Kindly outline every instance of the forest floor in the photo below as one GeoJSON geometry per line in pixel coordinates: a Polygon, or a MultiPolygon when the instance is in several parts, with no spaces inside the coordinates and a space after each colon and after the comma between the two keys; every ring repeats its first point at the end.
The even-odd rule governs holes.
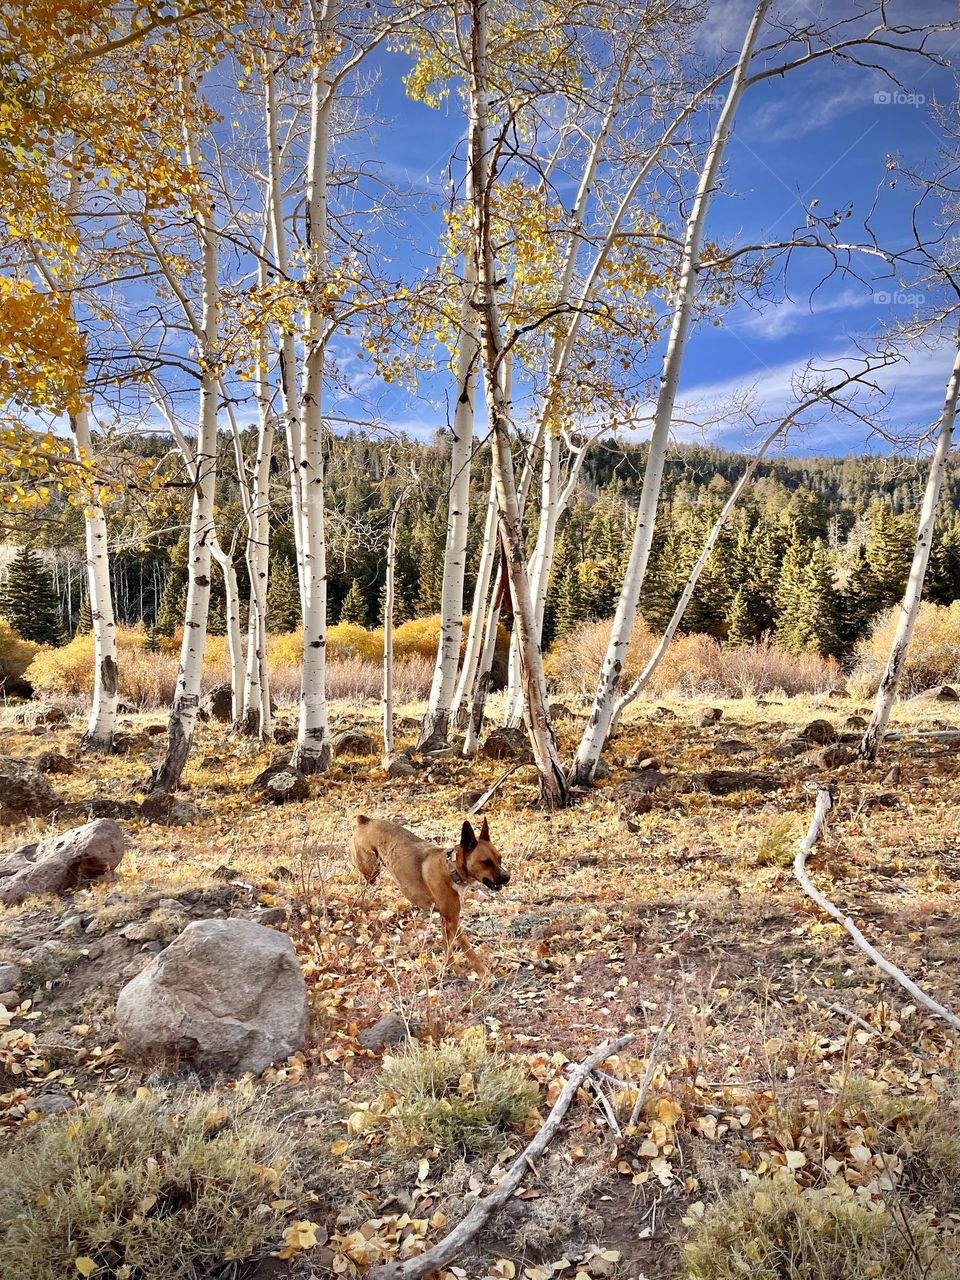
{"type": "MultiPolygon", "coordinates": [[[[310,988],[312,1019],[307,1049],[257,1082],[258,1106],[294,1145],[295,1189],[275,1202],[276,1246],[288,1222],[313,1221],[318,1231],[239,1276],[361,1275],[365,1265],[443,1235],[528,1140],[514,1133],[493,1153],[471,1156],[392,1141],[391,1100],[378,1080],[382,1054],[362,1049],[356,1034],[395,1009],[427,1040],[483,1027],[489,1043],[518,1056],[539,1091],[541,1117],[557,1094],[566,1062],[627,1031],[637,1040],[607,1066],[610,1104],[621,1130],[658,1032],[657,1067],[638,1126],[619,1136],[592,1094],[582,1093],[557,1140],[494,1225],[448,1275],[478,1279],[612,1276],[659,1280],[684,1275],[684,1236],[718,1197],[750,1178],[788,1180],[811,1194],[830,1186],[870,1209],[895,1188],[945,1230],[960,1220],[960,1193],[917,1175],[895,1117],[915,1103],[935,1103],[960,1135],[960,1039],[889,980],[804,895],[792,874],[793,853],[813,811],[810,782],[829,779],[838,798],[809,870],[818,886],[855,919],[876,946],[947,1007],[960,1009],[960,750],[922,738],[889,743],[877,767],[827,766],[818,747],[787,758],[777,747],[816,717],[849,734],[848,716],[865,711],[846,697],[719,701],[720,722],[701,728],[704,703],[685,700],[636,703],[607,754],[611,774],[566,812],[539,811],[532,766],[518,768],[483,810],[512,881],[501,894],[469,896],[463,919],[494,970],[479,982],[458,959],[444,972],[437,922],[409,909],[387,877],[364,889],[345,849],[356,812],[394,819],[447,848],[455,843],[468,806],[506,767],[492,759],[434,761],[409,778],[386,779],[377,759],[338,759],[302,803],[270,808],[254,802],[248,785],[275,752],[232,737],[223,725],[201,725],[184,784],[203,816],[185,828],[124,822],[129,846],[116,878],[59,900],[37,899],[0,911],[0,960],[20,961],[24,950],[55,938],[48,970],[26,968],[22,1004],[0,1020],[0,1122],[7,1147],[43,1123],[51,1095],[89,1103],[105,1093],[196,1086],[189,1073],[160,1074],[125,1057],[112,1022],[117,991],[147,960],[143,939],[170,940],[161,900],[177,899],[191,918],[280,908],[310,988]],[[644,794],[651,766],[663,775],[655,793],[644,794]]],[[[32,732],[14,726],[9,711],[0,720],[0,752],[27,759],[52,748],[75,760],[76,770],[50,779],[66,801],[140,796],[164,741],[145,732],[162,714],[127,716],[130,751],[114,758],[76,757],[81,721],[32,732]]],[[[960,703],[911,703],[898,708],[894,729],[960,728],[960,703]]],[[[378,729],[376,708],[336,708],[335,726],[378,729]]],[[[5,852],[48,830],[34,822],[2,830],[5,852]]],[[[564,754],[571,755],[582,719],[562,714],[557,723],[564,754]]],[[[401,709],[399,744],[415,739],[417,708],[401,709]]]]}

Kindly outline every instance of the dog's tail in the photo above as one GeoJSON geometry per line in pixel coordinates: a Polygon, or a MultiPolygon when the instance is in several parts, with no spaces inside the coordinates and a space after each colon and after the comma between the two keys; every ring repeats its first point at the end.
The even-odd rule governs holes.
{"type": "Polygon", "coordinates": [[[355,819],[357,826],[362,826],[367,824],[371,822],[371,820],[368,816],[361,814],[357,814],[355,819]]]}

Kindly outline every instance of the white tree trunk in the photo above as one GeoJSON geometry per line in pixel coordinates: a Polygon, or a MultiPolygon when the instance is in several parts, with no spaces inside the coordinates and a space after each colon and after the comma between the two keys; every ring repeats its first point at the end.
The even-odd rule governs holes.
{"type": "Polygon", "coordinates": [[[396,544],[396,533],[399,516],[407,491],[405,490],[398,496],[391,513],[387,534],[385,584],[383,614],[383,738],[385,763],[394,752],[393,696],[394,651],[393,646],[396,544]]]}
{"type": "Polygon", "coordinates": [[[266,395],[260,395],[260,417],[249,520],[252,524],[252,536],[248,533],[246,553],[250,590],[246,667],[240,727],[248,734],[268,741],[272,732],[267,652],[266,607],[269,566],[269,479],[275,429],[273,413],[266,395]]]}
{"type": "MultiPolygon", "coordinates": [[[[310,306],[304,340],[301,453],[299,458],[302,549],[303,652],[299,722],[293,763],[307,774],[327,769],[330,754],[325,677],[327,575],[326,568],[322,395],[324,368],[324,319],[318,306],[310,306]]],[[[328,179],[329,137],[332,87],[328,78],[326,38],[335,22],[336,0],[325,0],[314,17],[313,39],[316,61],[311,75],[311,127],[307,171],[307,273],[308,293],[321,290],[327,273],[328,179]]]]}
{"type": "Polygon", "coordinates": [[[234,723],[239,719],[241,710],[245,670],[240,613],[239,592],[236,570],[231,557],[222,547],[215,532],[210,545],[211,555],[220,568],[223,580],[225,600],[225,618],[230,670],[231,693],[232,697],[231,718],[234,723]]]}
{"type": "Polygon", "coordinates": [[[519,647],[524,695],[525,721],[539,775],[542,800],[552,807],[563,806],[567,799],[566,781],[559,757],[549,711],[543,664],[536,629],[509,434],[510,414],[499,369],[504,356],[496,290],[496,271],[491,202],[492,170],[486,151],[487,92],[486,56],[488,0],[471,0],[471,61],[470,92],[475,138],[471,156],[474,172],[473,230],[479,292],[479,311],[486,391],[490,412],[492,466],[497,490],[501,537],[505,553],[519,647]]]}
{"type": "MultiPolygon", "coordinates": [[[[95,651],[92,705],[83,742],[85,749],[107,753],[111,752],[116,728],[118,697],[118,672],[115,618],[112,600],[107,526],[103,508],[98,498],[95,484],[91,484],[84,505],[87,584],[91,612],[95,651]]],[[[92,457],[92,442],[88,410],[84,405],[71,419],[74,452],[79,462],[89,462],[92,457]]]]}
{"type": "Polygon", "coordinates": [[[960,395],[960,349],[959,347],[947,385],[944,407],[920,511],[915,549],[909,577],[901,605],[896,632],[883,677],[877,692],[872,715],[858,751],[859,758],[870,761],[875,760],[880,749],[900,682],[920,603],[933,538],[936,512],[955,424],[958,399],[960,395]]]}
{"type": "Polygon", "coordinates": [[[708,207],[718,179],[720,166],[744,88],[755,44],[771,0],[758,0],[709,150],[686,226],[673,317],[665,355],[631,553],[589,720],[584,730],[571,773],[571,781],[578,786],[590,785],[608,734],[625,657],[635,621],[637,605],[649,557],[675,401],[696,288],[696,279],[708,207]]]}
{"type": "Polygon", "coordinates": [[[458,728],[464,728],[469,720],[469,706],[483,647],[487,600],[493,568],[499,546],[498,535],[497,503],[495,482],[492,476],[486,508],[484,528],[463,662],[451,709],[452,723],[458,728]]]}
{"type": "MultiPolygon", "coordinates": [[[[198,218],[202,250],[202,281],[203,301],[200,328],[200,384],[194,490],[189,534],[188,583],[183,636],[175,695],[168,722],[168,739],[165,754],[151,785],[153,791],[170,792],[177,788],[192,744],[198,710],[209,609],[211,564],[211,544],[216,538],[214,522],[217,445],[219,307],[217,235],[210,210],[203,211],[198,218]]],[[[194,139],[187,137],[187,156],[194,169],[199,169],[199,154],[194,139]]]]}
{"type": "MultiPolygon", "coordinates": [[[[456,683],[463,626],[463,598],[469,516],[469,498],[479,343],[476,313],[476,263],[469,251],[464,255],[463,278],[463,298],[460,317],[456,369],[456,401],[452,433],[447,524],[440,607],[440,634],[432,683],[419,741],[420,750],[434,749],[446,744],[456,683]]],[[[473,200],[473,166],[468,154],[465,200],[469,206],[473,200]]],[[[468,129],[469,145],[485,145],[485,136],[481,136],[470,120],[468,129]]]]}

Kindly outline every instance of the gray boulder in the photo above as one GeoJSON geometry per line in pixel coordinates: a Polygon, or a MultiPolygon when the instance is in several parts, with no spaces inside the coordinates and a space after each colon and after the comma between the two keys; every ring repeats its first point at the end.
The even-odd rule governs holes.
{"type": "Polygon", "coordinates": [[[510,727],[502,727],[492,730],[487,736],[482,747],[482,754],[487,758],[499,760],[503,759],[521,761],[527,764],[533,760],[533,754],[526,735],[521,729],[510,727]]]}
{"type": "Polygon", "coordinates": [[[260,794],[261,799],[275,803],[283,803],[309,799],[309,784],[306,776],[298,769],[290,763],[277,763],[269,766],[258,775],[251,784],[250,790],[260,794]]]}
{"type": "Polygon", "coordinates": [[[172,826],[188,825],[198,820],[200,816],[200,810],[193,802],[181,796],[163,793],[148,796],[141,804],[137,816],[153,824],[172,826]]]}
{"type": "Polygon", "coordinates": [[[331,741],[332,750],[335,757],[352,756],[368,756],[376,754],[377,744],[372,735],[363,729],[354,728],[345,730],[336,734],[331,741]]]}
{"type": "Polygon", "coordinates": [[[143,1058],[176,1058],[203,1070],[221,1071],[233,1075],[262,1073],[272,1063],[285,1059],[304,1045],[308,1016],[307,990],[293,945],[286,935],[240,919],[210,919],[192,923],[120,991],[116,1008],[119,1035],[129,1052],[143,1058]]]}
{"type": "Polygon", "coordinates": [[[941,684],[922,691],[912,696],[909,701],[913,702],[942,701],[957,702],[960,698],[956,689],[947,684],[941,684]]]}
{"type": "Polygon", "coordinates": [[[395,753],[383,758],[383,767],[387,777],[397,777],[412,776],[417,772],[415,767],[407,755],[400,753],[395,753]]]}
{"type": "Polygon", "coordinates": [[[799,735],[807,744],[828,745],[837,741],[838,735],[836,730],[830,722],[824,719],[815,719],[804,728],[799,735]]]}
{"type": "Polygon", "coordinates": [[[201,700],[201,708],[207,714],[209,718],[222,723],[232,723],[233,716],[232,709],[232,687],[229,683],[213,686],[201,700]]]}
{"type": "Polygon", "coordinates": [[[62,799],[52,787],[45,776],[33,763],[13,758],[0,758],[0,822],[17,822],[27,817],[48,815],[62,803],[62,799]]]}
{"type": "Polygon", "coordinates": [[[0,904],[16,905],[29,896],[46,893],[62,893],[114,870],[122,859],[125,841],[124,833],[117,823],[109,819],[100,819],[33,844],[23,846],[0,862],[0,904]]]}

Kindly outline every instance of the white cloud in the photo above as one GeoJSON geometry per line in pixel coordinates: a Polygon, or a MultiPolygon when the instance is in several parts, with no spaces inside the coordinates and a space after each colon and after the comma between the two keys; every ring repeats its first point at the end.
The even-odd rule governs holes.
{"type": "Polygon", "coordinates": [[[803,303],[788,299],[762,305],[759,309],[741,307],[726,323],[727,328],[772,340],[776,340],[809,326],[820,314],[849,311],[868,304],[873,300],[871,293],[850,286],[832,297],[815,296],[812,300],[803,303]]]}

